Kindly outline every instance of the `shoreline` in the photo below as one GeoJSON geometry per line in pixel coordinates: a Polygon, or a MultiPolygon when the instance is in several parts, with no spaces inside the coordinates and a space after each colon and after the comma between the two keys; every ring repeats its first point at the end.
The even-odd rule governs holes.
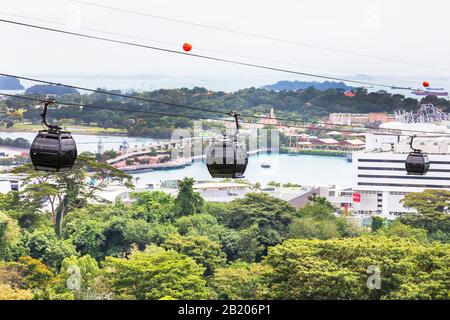
{"type": "MultiPolygon", "coordinates": [[[[93,135],[110,136],[123,136],[132,138],[130,137],[132,136],[128,136],[126,132],[108,132],[102,131],[94,132],[90,131],[74,130],[67,130],[70,131],[72,135],[73,134],[93,135]]],[[[1,130],[0,128],[0,132],[12,133],[23,132],[37,133],[37,132],[34,128],[30,128],[10,129],[2,128],[1,130]]],[[[40,129],[38,130],[44,130],[44,128],[40,129]]],[[[149,139],[154,139],[150,137],[149,137],[149,139]]],[[[65,130],[67,129],[62,129],[65,130]]]]}
{"type": "Polygon", "coordinates": [[[324,157],[341,157],[345,158],[349,152],[350,153],[352,152],[350,151],[326,151],[318,149],[306,149],[308,150],[301,151],[297,151],[293,152],[293,151],[280,150],[280,154],[285,154],[294,156],[301,155],[326,156],[324,157]]]}

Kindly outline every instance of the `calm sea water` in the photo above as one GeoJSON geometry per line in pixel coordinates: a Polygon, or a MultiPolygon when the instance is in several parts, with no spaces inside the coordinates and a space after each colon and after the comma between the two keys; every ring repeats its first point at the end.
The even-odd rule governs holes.
{"type": "MultiPolygon", "coordinates": [[[[305,185],[328,185],[333,184],[343,187],[347,187],[351,186],[351,164],[346,162],[345,158],[303,155],[292,156],[284,154],[261,154],[249,156],[249,164],[245,176],[246,179],[253,183],[259,182],[264,185],[270,181],[275,181],[285,183],[290,182],[305,185]],[[268,169],[260,168],[262,163],[269,163],[272,167],[268,169]]],[[[180,169],[142,173],[134,176],[139,178],[139,185],[143,185],[149,183],[155,183],[170,179],[180,179],[184,177],[191,177],[198,180],[207,179],[211,179],[204,162],[200,161],[196,161],[190,166],[180,169]]],[[[130,146],[148,144],[154,140],[146,138],[141,138],[114,136],[106,136],[74,134],[74,139],[76,140],[79,152],[88,151],[97,152],[97,143],[101,139],[105,145],[105,149],[113,149],[117,150],[120,145],[126,138],[130,146]]],[[[0,138],[6,138],[8,137],[13,139],[21,137],[32,141],[36,133],[28,132],[0,132],[0,138]]]]}
{"type": "MultiPolygon", "coordinates": [[[[351,164],[346,162],[345,158],[316,156],[305,155],[291,156],[284,154],[275,155],[265,154],[260,155],[253,155],[249,157],[249,163],[245,175],[245,179],[253,183],[259,182],[264,185],[271,181],[286,183],[288,182],[297,183],[303,185],[328,185],[332,184],[344,187],[351,187],[351,164]],[[272,168],[266,169],[260,168],[262,163],[270,163],[272,168]]],[[[154,182],[158,182],[169,179],[179,179],[187,176],[197,179],[211,179],[204,162],[200,161],[193,163],[191,166],[181,169],[166,171],[156,171],[135,175],[140,177],[141,181],[154,182]]]]}

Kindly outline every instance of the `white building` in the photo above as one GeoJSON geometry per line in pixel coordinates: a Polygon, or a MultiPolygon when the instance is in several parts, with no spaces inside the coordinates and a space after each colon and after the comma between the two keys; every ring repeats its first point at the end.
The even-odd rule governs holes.
{"type": "Polygon", "coordinates": [[[246,193],[250,192],[250,185],[241,183],[227,182],[207,182],[205,183],[200,183],[193,186],[194,191],[199,192],[202,197],[205,201],[218,202],[227,202],[231,201],[235,199],[244,197],[246,193]]]}
{"type": "Polygon", "coordinates": [[[11,176],[3,174],[0,174],[0,193],[7,193],[11,191],[18,191],[21,189],[22,181],[16,176],[11,176]]]}
{"type": "Polygon", "coordinates": [[[370,149],[353,153],[353,209],[355,213],[366,214],[378,214],[390,219],[409,211],[402,205],[401,201],[408,192],[421,192],[427,189],[445,189],[450,190],[450,138],[434,138],[418,137],[414,139],[414,148],[420,149],[427,153],[430,160],[430,168],[427,174],[423,176],[407,175],[405,168],[405,161],[410,149],[409,144],[410,138],[404,137],[398,142],[397,137],[378,136],[369,140],[370,149]]]}

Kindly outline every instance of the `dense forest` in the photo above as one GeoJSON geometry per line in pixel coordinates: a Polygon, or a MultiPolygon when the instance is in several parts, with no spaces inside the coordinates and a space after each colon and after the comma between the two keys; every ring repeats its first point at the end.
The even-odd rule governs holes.
{"type": "Polygon", "coordinates": [[[31,145],[29,141],[27,139],[23,138],[18,138],[14,139],[8,138],[4,138],[4,139],[0,137],[0,146],[5,146],[21,148],[29,148],[31,145]]]}
{"type": "MultiPolygon", "coordinates": [[[[130,93],[131,95],[155,100],[199,107],[212,110],[229,111],[236,109],[243,114],[267,114],[273,107],[277,116],[289,117],[307,120],[317,120],[334,112],[354,112],[358,113],[377,112],[392,112],[397,109],[417,110],[419,101],[399,94],[379,93],[373,92],[367,93],[365,89],[354,89],[355,97],[345,97],[342,89],[317,90],[311,87],[305,90],[289,91],[274,91],[263,89],[249,88],[230,93],[209,91],[204,88],[197,87],[192,89],[185,88],[137,93],[130,93]]],[[[185,115],[204,117],[218,117],[217,114],[165,105],[155,102],[146,102],[106,95],[97,93],[85,95],[75,94],[62,95],[58,100],[108,107],[119,108],[128,112],[87,108],[67,107],[52,109],[49,113],[49,117],[54,120],[71,119],[80,124],[93,124],[105,128],[127,128],[129,135],[149,136],[159,138],[167,138],[175,127],[187,128],[192,126],[192,119],[145,114],[134,111],[141,110],[163,112],[185,115]]],[[[38,123],[40,119],[40,110],[31,105],[29,101],[18,99],[10,99],[5,102],[10,109],[24,108],[23,119],[38,123]]],[[[450,111],[450,101],[430,96],[423,99],[422,102],[430,102],[441,107],[446,111],[450,111]]],[[[33,97],[46,98],[42,95],[33,94],[33,97]]],[[[255,119],[245,119],[251,122],[255,119]]],[[[117,93],[121,91],[111,91],[117,93]]]]}
{"type": "Polygon", "coordinates": [[[160,192],[133,192],[130,202],[116,201],[112,203],[105,202],[98,194],[114,181],[131,184],[128,176],[104,164],[98,163],[87,154],[82,154],[73,172],[56,174],[33,172],[29,165],[17,168],[16,173],[30,173],[22,191],[0,195],[0,299],[279,299],[448,299],[450,290],[450,221],[445,204],[450,196],[449,191],[431,190],[407,195],[404,201],[405,206],[416,209],[419,213],[409,214],[392,223],[376,218],[369,229],[357,227],[343,215],[335,216],[335,210],[325,198],[314,196],[309,204],[297,210],[286,202],[259,191],[255,184],[255,192],[228,203],[207,203],[193,189],[193,179],[186,178],[179,183],[179,191],[176,197],[160,192]],[[84,183],[88,173],[93,183],[84,183]],[[376,272],[381,280],[371,281],[376,272]]]}
{"type": "Polygon", "coordinates": [[[50,85],[35,85],[26,89],[25,94],[51,94],[58,95],[71,94],[75,94],[79,93],[76,89],[58,86],[50,85]]]}

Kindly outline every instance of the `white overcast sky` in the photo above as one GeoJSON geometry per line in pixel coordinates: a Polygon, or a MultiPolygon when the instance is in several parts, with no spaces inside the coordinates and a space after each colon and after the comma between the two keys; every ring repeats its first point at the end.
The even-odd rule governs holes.
{"type": "MultiPolygon", "coordinates": [[[[164,42],[168,44],[109,35],[104,36],[180,50],[183,42],[188,41],[193,45],[193,53],[206,54],[302,71],[347,77],[358,74],[397,79],[396,84],[413,84],[399,80],[415,78],[445,83],[450,74],[450,42],[448,41],[450,2],[441,0],[418,1],[414,0],[377,1],[371,0],[316,0],[312,1],[296,0],[189,0],[85,0],[90,2],[200,23],[265,35],[305,43],[440,67],[441,69],[427,68],[347,55],[323,50],[280,43],[128,14],[77,4],[67,0],[0,0],[0,18],[13,20],[99,35],[105,35],[82,29],[91,28],[164,42]],[[12,17],[6,13],[53,21],[65,25],[55,25],[25,18],[12,17]],[[270,62],[234,56],[230,53],[286,62],[270,62]],[[207,52],[201,49],[222,51],[228,54],[222,54],[207,52]]],[[[131,77],[141,75],[160,77],[189,77],[200,78],[206,81],[213,78],[242,79],[264,77],[276,80],[302,78],[282,74],[170,54],[90,40],[0,23],[0,71],[24,75],[79,76],[112,75],[131,77]]]]}

